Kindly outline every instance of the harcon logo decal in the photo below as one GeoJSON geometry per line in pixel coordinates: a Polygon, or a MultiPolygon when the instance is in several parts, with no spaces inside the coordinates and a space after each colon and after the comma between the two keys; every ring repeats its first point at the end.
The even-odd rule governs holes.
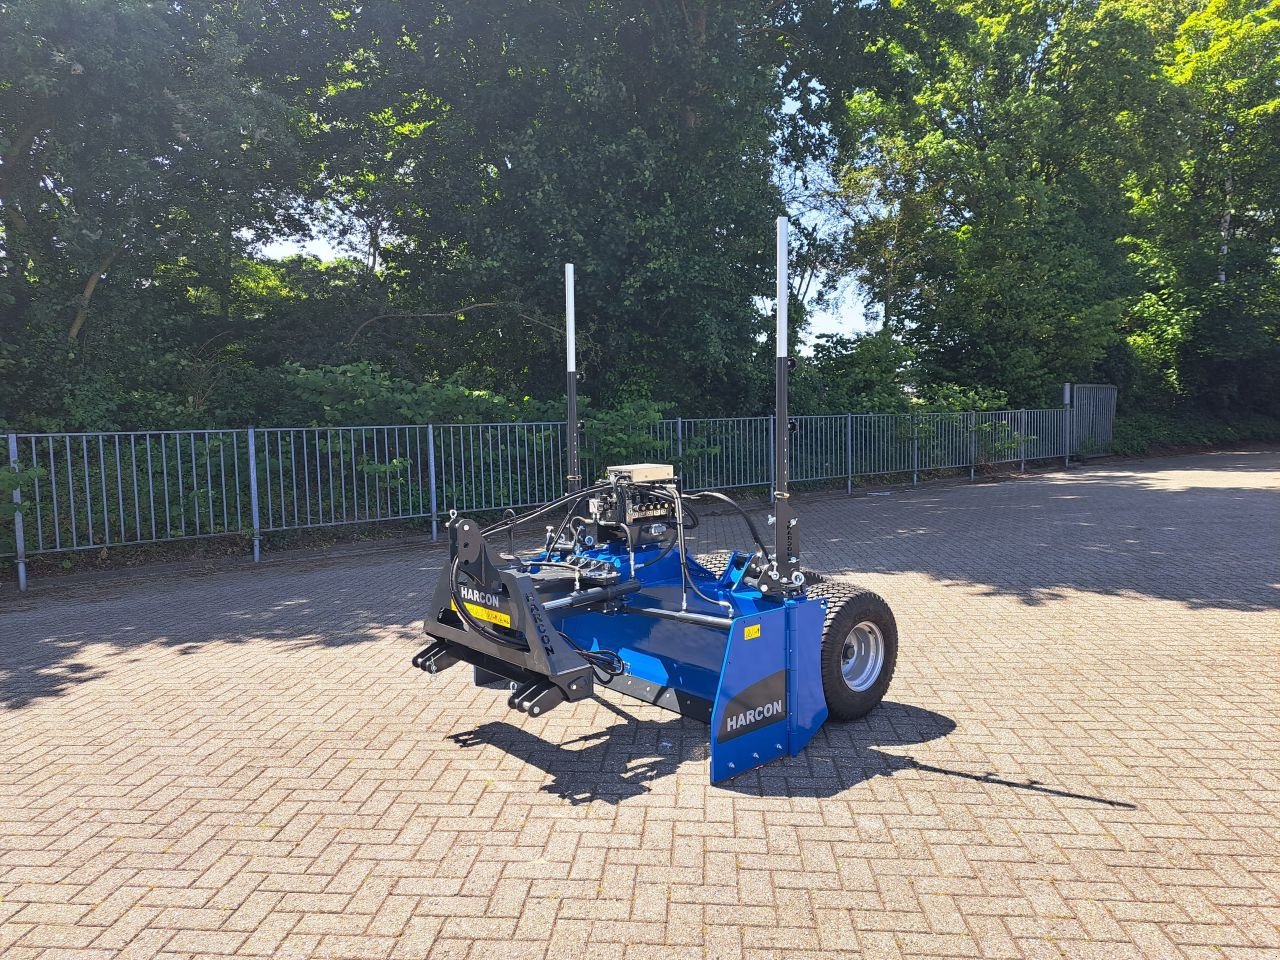
{"type": "MultiPolygon", "coordinates": [[[[463,599],[466,610],[472,617],[500,626],[510,628],[512,624],[511,616],[500,609],[492,609],[500,607],[500,597],[493,593],[485,591],[466,585],[460,584],[457,589],[463,599]]],[[[455,610],[457,606],[451,602],[455,610]]]]}
{"type": "Polygon", "coordinates": [[[731,699],[725,708],[718,726],[717,741],[724,742],[783,720],[787,714],[787,695],[786,670],[775,673],[752,685],[731,699]]]}
{"type": "Polygon", "coordinates": [[[467,585],[459,585],[459,591],[464,600],[489,606],[496,607],[500,605],[499,597],[495,594],[483,591],[467,585]]]}
{"type": "Polygon", "coordinates": [[[761,720],[784,713],[784,699],[779,699],[757,708],[752,708],[727,717],[726,721],[727,731],[732,732],[740,728],[744,728],[761,720]]]}

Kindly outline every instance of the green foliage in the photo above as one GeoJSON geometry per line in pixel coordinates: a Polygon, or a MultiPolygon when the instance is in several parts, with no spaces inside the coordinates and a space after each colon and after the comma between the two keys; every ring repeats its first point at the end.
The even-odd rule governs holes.
{"type": "Polygon", "coordinates": [[[276,69],[290,69],[284,57],[269,57],[263,26],[270,17],[261,6],[198,1],[178,5],[99,0],[77,3],[12,0],[0,6],[0,357],[0,420],[38,427],[135,425],[133,412],[154,412],[142,393],[159,392],[175,417],[184,405],[200,408],[183,386],[202,387],[183,371],[223,329],[230,285],[253,231],[284,231],[301,227],[292,202],[310,169],[300,149],[301,113],[276,69]],[[184,303],[171,279],[176,268],[215,294],[203,305],[184,303]]]}
{"type": "Polygon", "coordinates": [[[853,228],[842,246],[843,263],[863,277],[874,301],[913,350],[922,382],[975,384],[1005,392],[1016,406],[1044,404],[1063,380],[1082,379],[1118,337],[1119,317],[1134,285],[1118,240],[1126,231],[1126,201],[1116,184],[1129,166],[1145,162],[1156,123],[1166,110],[1164,87],[1151,75],[1155,41],[1139,10],[1112,3],[945,2],[903,4],[912,11],[892,55],[904,81],[886,89],[855,89],[846,100],[837,173],[843,207],[853,228]]]}
{"type": "Polygon", "coordinates": [[[658,428],[670,405],[654,401],[639,388],[628,388],[609,406],[588,413],[585,419],[585,448],[590,458],[588,473],[600,474],[609,464],[645,462],[652,462],[667,456],[668,446],[662,442],[658,428]]]}
{"type": "Polygon", "coordinates": [[[854,337],[824,334],[817,337],[811,357],[801,358],[792,379],[792,405],[795,412],[801,414],[942,412],[1006,409],[1010,399],[1002,390],[985,386],[963,386],[949,382],[922,381],[913,348],[887,327],[876,332],[854,337]]]}
{"type": "Polygon", "coordinates": [[[858,280],[885,322],[877,333],[822,337],[794,371],[796,412],[930,411],[1055,404],[1061,381],[1113,380],[1131,408],[1200,407],[1228,417],[1280,409],[1280,0],[905,0],[869,4],[691,0],[680,5],[570,0],[566,4],[270,2],[0,1],[0,425],[38,430],[558,417],[563,395],[562,264],[575,262],[582,389],[610,449],[640,457],[656,400],[687,416],[758,413],[771,405],[772,219],[787,208],[799,213],[793,267],[800,289],[858,280]],[[259,245],[325,234],[344,256],[266,258],[259,245]]]}
{"type": "Polygon", "coordinates": [[[0,468],[0,556],[11,554],[16,550],[14,518],[20,508],[13,500],[14,492],[31,488],[37,479],[46,475],[42,468],[34,466],[23,466],[19,464],[18,470],[5,466],[0,468]]]}
{"type": "Polygon", "coordinates": [[[373,5],[351,21],[368,55],[352,59],[322,114],[349,139],[337,149],[372,144],[336,183],[338,203],[382,219],[385,238],[380,253],[407,304],[362,332],[393,350],[416,346],[415,360],[439,377],[459,372],[474,386],[498,389],[512,382],[536,397],[561,396],[562,316],[561,264],[576,264],[580,368],[586,392],[603,404],[634,379],[657,379],[677,404],[723,412],[755,403],[762,379],[755,353],[766,324],[755,299],[770,289],[770,227],[782,204],[772,177],[772,136],[780,103],[776,67],[782,52],[773,37],[759,32],[761,4],[738,1],[673,8],[617,2],[571,5],[429,3],[373,5]]]}
{"type": "Polygon", "coordinates": [[[1163,23],[1162,72],[1182,104],[1181,122],[1170,132],[1168,161],[1142,170],[1130,180],[1136,218],[1130,257],[1146,289],[1128,311],[1129,341],[1135,368],[1134,387],[1147,393],[1154,385],[1157,400],[1192,401],[1218,412],[1259,410],[1280,415],[1280,226],[1275,215],[1280,198],[1280,1],[1208,0],[1180,21],[1170,18],[1163,23]]]}
{"type": "Polygon", "coordinates": [[[806,414],[862,412],[904,412],[909,404],[906,389],[913,352],[886,328],[874,333],[853,338],[825,333],[817,338],[811,357],[801,359],[793,376],[793,404],[797,413],[806,414]]]}
{"type": "Polygon", "coordinates": [[[1280,205],[1280,4],[1273,0],[1203,0],[1189,6],[1158,0],[1094,0],[1066,5],[1048,0],[904,0],[882,16],[879,31],[849,27],[847,34],[818,41],[822,53],[805,64],[833,95],[823,117],[830,124],[837,221],[847,229],[832,245],[834,283],[853,270],[913,356],[914,378],[923,390],[948,381],[1000,390],[1018,407],[1053,402],[1060,381],[1117,378],[1129,401],[1153,407],[1185,400],[1220,411],[1276,410],[1280,389],[1280,237],[1274,212],[1280,205]],[[875,61],[875,79],[849,68],[875,61]]]}
{"type": "MultiPolygon", "coordinates": [[[[637,375],[657,380],[672,400],[707,413],[754,408],[767,393],[769,365],[756,362],[767,323],[757,298],[770,290],[770,222],[783,207],[772,169],[783,46],[758,3],[691,4],[680,13],[619,3],[556,5],[500,4],[145,4],[111,0],[66,5],[17,0],[0,8],[8,25],[0,40],[0,375],[0,420],[40,428],[156,427],[271,420],[286,405],[312,402],[286,393],[291,384],[311,389],[287,370],[373,362],[400,379],[545,400],[561,396],[561,263],[578,265],[579,350],[585,390],[604,403],[637,375]],[[358,256],[329,266],[301,257],[276,265],[251,256],[253,241],[284,238],[324,226],[358,256]]],[[[488,414],[482,399],[471,412],[450,414],[470,419],[488,414]]],[[[434,407],[419,395],[408,409],[434,407]]]]}
{"type": "Polygon", "coordinates": [[[356,362],[337,366],[322,366],[310,369],[295,365],[286,366],[286,393],[292,406],[278,422],[285,424],[306,424],[318,426],[501,422],[563,418],[562,408],[553,408],[526,398],[517,402],[485,391],[470,390],[453,381],[416,383],[397,377],[371,362],[356,362]]]}
{"type": "Polygon", "coordinates": [[[22,489],[27,481],[40,474],[33,468],[15,470],[5,467],[0,469],[0,520],[6,521],[12,518],[18,509],[12,501],[13,491],[22,489]]]}
{"type": "Polygon", "coordinates": [[[1001,410],[1009,408],[1009,398],[1003,391],[986,387],[964,387],[950,383],[926,384],[916,398],[920,409],[930,412],[952,412],[1001,410]]]}
{"type": "Polygon", "coordinates": [[[1122,455],[1135,456],[1165,450],[1177,451],[1192,448],[1212,448],[1243,443],[1280,441],[1280,418],[1263,414],[1236,415],[1227,419],[1191,409],[1176,409],[1165,412],[1133,412],[1118,416],[1114,430],[1113,452],[1122,455]]]}

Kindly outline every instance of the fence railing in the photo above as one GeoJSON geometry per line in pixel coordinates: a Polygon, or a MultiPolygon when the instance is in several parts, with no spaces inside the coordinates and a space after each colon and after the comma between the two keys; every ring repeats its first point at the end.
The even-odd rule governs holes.
{"type": "MultiPolygon", "coordinates": [[[[25,585],[26,559],[36,555],[237,534],[251,541],[256,560],[262,533],[391,520],[421,520],[438,536],[440,516],[450,509],[477,513],[547,503],[565,491],[566,423],[543,422],[8,435],[8,450],[13,482],[11,521],[0,520],[0,557],[16,559],[20,585],[25,585]]],[[[1068,458],[1073,451],[1099,444],[1066,408],[919,414],[855,414],[795,417],[791,426],[792,481],[796,483],[844,483],[850,492],[859,478],[898,474],[918,481],[920,474],[968,469],[972,474],[984,465],[1068,458]]],[[[637,428],[624,455],[615,436],[606,442],[588,430],[582,447],[586,475],[599,475],[617,457],[676,463],[688,490],[771,486],[773,417],[666,420],[637,428]]],[[[1090,420],[1110,421],[1094,412],[1090,420]]]]}
{"type": "Polygon", "coordinates": [[[1084,456],[1110,453],[1112,444],[1117,397],[1117,386],[1105,384],[1064,384],[1064,403],[1069,403],[1072,410],[1072,453],[1084,456]]]}

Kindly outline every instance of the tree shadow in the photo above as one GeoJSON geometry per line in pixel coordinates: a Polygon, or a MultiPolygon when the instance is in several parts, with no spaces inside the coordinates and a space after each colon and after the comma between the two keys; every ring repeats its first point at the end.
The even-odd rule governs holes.
{"type": "Polygon", "coordinates": [[[166,649],[188,656],[219,644],[282,643],[300,648],[353,646],[399,633],[416,644],[421,634],[410,627],[431,594],[438,565],[406,564],[403,557],[369,563],[357,579],[338,566],[319,569],[222,572],[202,578],[183,577],[106,591],[100,589],[72,590],[65,596],[37,597],[0,608],[0,708],[14,710],[69,693],[79,686],[138,663],[153,649],[166,649]],[[419,587],[372,596],[364,577],[381,575],[423,573],[419,587]]]}
{"type": "MultiPolygon", "coordinates": [[[[892,490],[887,497],[806,499],[801,511],[806,564],[835,578],[863,573],[922,573],[943,587],[962,586],[1036,606],[1071,600],[1074,592],[1171,600],[1193,609],[1210,608],[1252,612],[1280,610],[1280,496],[1270,478],[1280,467],[1280,454],[1241,452],[1086,468],[1015,482],[892,490]]],[[[440,569],[441,554],[412,549],[273,567],[179,574],[158,567],[145,583],[67,586],[43,595],[6,598],[0,605],[0,708],[17,709],[65,694],[117,670],[127,670],[153,646],[191,654],[216,644],[280,643],[306,647],[350,646],[402,633],[410,646],[419,638],[416,627],[440,569]]],[[[706,516],[697,532],[699,551],[741,547],[750,540],[737,515],[706,516]]]]}
{"type": "MultiPolygon", "coordinates": [[[[942,584],[976,586],[984,595],[1014,598],[1031,607],[1069,599],[1073,593],[1144,597],[1178,602],[1192,609],[1224,609],[1255,612],[1280,610],[1280,494],[1264,475],[1280,471],[1280,458],[1273,451],[1174,458],[1139,464],[1114,464],[1008,482],[893,489],[885,496],[812,500],[801,507],[805,563],[824,575],[923,573],[942,584]],[[1213,470],[1223,480],[1231,486],[1204,485],[1213,470]]],[[[736,517],[718,517],[699,531],[698,550],[727,549],[745,542],[746,529],[736,517]]]]}

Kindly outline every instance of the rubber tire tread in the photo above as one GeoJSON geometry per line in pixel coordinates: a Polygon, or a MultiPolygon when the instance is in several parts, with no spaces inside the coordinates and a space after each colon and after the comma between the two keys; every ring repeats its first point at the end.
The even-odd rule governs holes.
{"type": "Polygon", "coordinates": [[[886,601],[877,594],[856,584],[827,579],[807,592],[811,598],[824,597],[828,601],[822,636],[821,671],[824,692],[831,717],[838,720],[851,721],[864,717],[881,702],[892,680],[896,666],[898,639],[896,621],[886,601]],[[855,624],[862,619],[874,619],[881,628],[886,643],[885,662],[876,684],[867,691],[855,692],[844,682],[840,661],[845,637],[855,624]],[[874,616],[855,615],[857,619],[847,625],[836,622],[852,609],[861,609],[874,616]]]}

